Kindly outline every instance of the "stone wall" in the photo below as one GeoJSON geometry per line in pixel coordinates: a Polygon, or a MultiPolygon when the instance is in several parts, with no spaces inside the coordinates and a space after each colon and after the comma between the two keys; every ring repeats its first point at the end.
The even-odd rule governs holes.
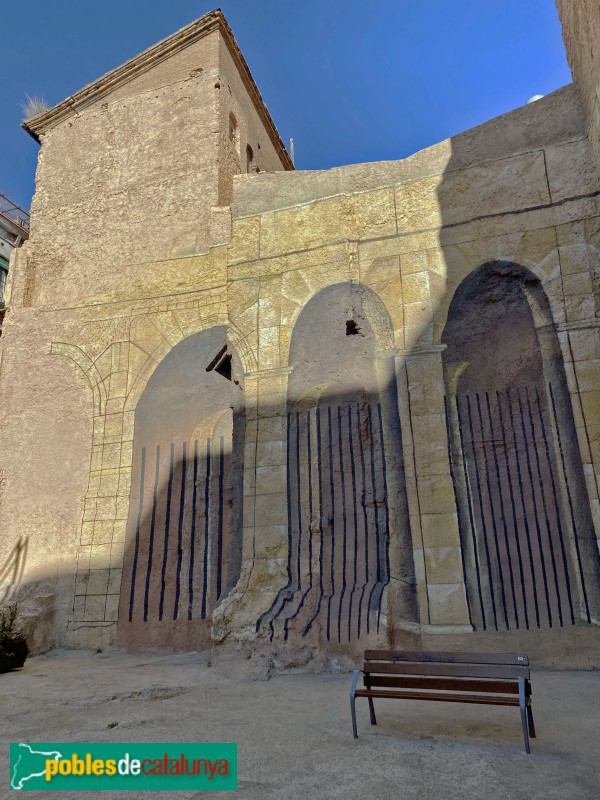
{"type": "Polygon", "coordinates": [[[600,96],[599,92],[600,72],[600,8],[594,0],[556,0],[562,24],[564,41],[570,66],[581,97],[586,116],[587,128],[596,166],[600,157],[600,96]]]}
{"type": "MultiPolygon", "coordinates": [[[[222,42],[217,71],[151,90],[147,73],[144,94],[117,98],[106,112],[94,106],[50,131],[42,147],[32,239],[18,254],[2,352],[0,384],[12,441],[5,462],[0,524],[11,533],[0,545],[0,557],[18,566],[3,577],[6,592],[56,597],[56,640],[78,646],[204,647],[243,640],[266,650],[356,655],[367,645],[526,649],[547,663],[591,664],[598,653],[598,539],[600,535],[600,475],[598,278],[600,214],[596,176],[578,96],[572,86],[399,162],[364,164],[317,172],[245,172],[242,155],[250,142],[259,168],[271,171],[286,160],[262,143],[274,140],[249,81],[222,42]],[[57,213],[82,220],[104,197],[94,180],[77,182],[77,203],[55,205],[71,163],[65,150],[74,125],[99,135],[88,173],[101,179],[114,126],[123,147],[131,124],[148,126],[143,142],[169,131],[176,94],[186,133],[214,113],[204,141],[213,148],[205,184],[189,182],[182,161],[165,183],[182,181],[175,238],[157,214],[146,187],[162,185],[161,160],[139,166],[143,187],[136,196],[137,148],[125,160],[139,219],[129,219],[126,242],[115,219],[95,213],[97,229],[70,228],[64,252],[50,248],[57,213]],[[39,488],[51,474],[57,487],[46,495],[39,488]],[[508,423],[512,409],[522,427],[517,436],[508,423]],[[233,178],[232,210],[221,208],[233,178]],[[52,279],[64,292],[49,302],[52,279]],[[198,111],[183,100],[197,91],[198,111]],[[507,401],[494,392],[522,391],[507,401]],[[165,114],[151,117],[158,102],[165,114]]],[[[199,169],[201,155],[182,151],[199,169]]]]}

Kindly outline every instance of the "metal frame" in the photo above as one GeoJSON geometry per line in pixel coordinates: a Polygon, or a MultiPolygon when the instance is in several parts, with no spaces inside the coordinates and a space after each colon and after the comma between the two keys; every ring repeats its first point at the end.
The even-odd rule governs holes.
{"type": "MultiPolygon", "coordinates": [[[[536,733],[531,705],[527,693],[528,678],[523,677],[518,678],[519,703],[525,750],[526,755],[531,753],[529,738],[536,738],[536,733]]],[[[356,698],[356,691],[359,678],[362,674],[362,670],[354,670],[350,692],[350,705],[352,725],[353,738],[358,738],[357,729],[355,704],[356,698]]],[[[368,697],[371,725],[377,725],[372,697],[368,697]]]]}

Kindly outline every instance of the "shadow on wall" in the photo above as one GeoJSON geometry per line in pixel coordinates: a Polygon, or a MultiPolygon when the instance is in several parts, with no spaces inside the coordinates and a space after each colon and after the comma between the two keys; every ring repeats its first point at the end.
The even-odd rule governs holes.
{"type": "Polygon", "coordinates": [[[392,323],[382,301],[366,286],[343,283],[330,286],[311,299],[300,314],[292,335],[289,360],[286,463],[288,520],[287,582],[257,622],[257,630],[287,641],[290,637],[298,644],[318,644],[328,649],[382,635],[384,643],[395,612],[402,619],[416,620],[415,583],[408,517],[402,446],[394,368],[392,323]]]}
{"type": "MultiPolygon", "coordinates": [[[[253,494],[255,480],[288,495],[287,582],[257,622],[257,630],[287,641],[289,635],[301,644],[348,644],[385,631],[394,602],[404,620],[417,618],[393,357],[393,334],[390,318],[381,300],[367,288],[343,283],[324,290],[306,306],[296,326],[291,347],[288,400],[285,406],[260,409],[271,421],[273,439],[287,448],[285,468],[277,455],[263,460],[254,472],[252,455],[243,442],[246,424],[241,366],[224,328],[214,328],[190,337],[175,347],[154,372],[136,408],[131,498],[119,608],[118,641],[121,645],[193,649],[210,645],[211,613],[241,577],[243,470],[246,455],[248,493],[253,494]],[[388,587],[394,583],[393,602],[388,587]]],[[[265,523],[256,535],[275,538],[281,547],[287,533],[265,523]]],[[[250,435],[249,450],[257,445],[250,435]]]]}
{"type": "Polygon", "coordinates": [[[13,548],[2,566],[0,566],[0,606],[10,601],[12,597],[18,593],[23,577],[27,560],[28,537],[20,537],[13,548]]]}
{"type": "MultiPolygon", "coordinates": [[[[451,474],[456,500],[462,561],[470,620],[476,631],[526,631],[597,623],[600,619],[600,563],[561,348],[550,305],[539,277],[531,270],[506,258],[494,260],[500,248],[512,247],[526,259],[537,259],[527,248],[527,227],[517,228],[522,215],[507,222],[511,237],[498,238],[496,219],[487,230],[485,220],[462,226],[458,221],[451,188],[442,183],[438,192],[442,221],[440,244],[447,271],[448,294],[433,312],[435,324],[426,328],[412,349],[440,349],[445,397],[432,398],[430,413],[444,414],[448,433],[451,474]],[[486,254],[475,269],[468,265],[473,253],[486,254]],[[473,226],[477,227],[480,238],[473,243],[473,226]]],[[[556,231],[541,231],[554,241],[544,258],[556,247],[556,231]]],[[[456,168],[454,157],[448,167],[447,176],[456,168]]]]}
{"type": "Polygon", "coordinates": [[[242,373],[237,354],[227,341],[225,328],[213,328],[188,337],[171,351],[153,373],[136,407],[132,480],[123,573],[120,595],[117,641],[124,646],[197,649],[210,643],[210,612],[239,579],[241,554],[244,418],[242,373]]]}

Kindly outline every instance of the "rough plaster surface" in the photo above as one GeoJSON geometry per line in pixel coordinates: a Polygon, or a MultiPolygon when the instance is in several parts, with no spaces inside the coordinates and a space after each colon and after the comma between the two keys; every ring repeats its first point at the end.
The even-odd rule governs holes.
{"type": "MultiPolygon", "coordinates": [[[[59,651],[52,655],[29,660],[23,670],[1,676],[7,733],[0,746],[1,761],[8,764],[8,742],[13,741],[131,742],[228,741],[238,742],[239,790],[221,795],[245,799],[297,800],[304,797],[384,800],[395,795],[413,799],[441,797],[451,800],[478,800],[482,797],[530,798],[534,800],[595,800],[600,774],[597,760],[598,672],[549,672],[532,669],[533,707],[538,737],[531,742],[532,754],[523,754],[518,709],[401,701],[376,701],[378,726],[370,727],[367,703],[357,702],[358,740],[352,739],[348,699],[351,674],[298,674],[293,671],[264,680],[269,669],[262,658],[220,659],[214,655],[89,654],[59,651]]],[[[179,798],[199,797],[199,792],[176,792],[179,798]]],[[[97,793],[77,792],[77,798],[93,798],[97,793]]],[[[175,793],[157,793],[156,797],[173,797],[175,793]]],[[[130,793],[141,800],[147,793],[130,793]]]]}

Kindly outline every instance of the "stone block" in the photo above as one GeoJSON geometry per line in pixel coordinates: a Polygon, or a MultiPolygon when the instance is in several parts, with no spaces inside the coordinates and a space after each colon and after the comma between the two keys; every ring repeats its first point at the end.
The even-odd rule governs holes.
{"type": "Polygon", "coordinates": [[[464,587],[463,583],[451,583],[441,584],[429,583],[427,589],[429,605],[430,623],[434,625],[457,625],[469,623],[468,612],[464,587]]]}
{"type": "Polygon", "coordinates": [[[111,568],[109,574],[108,586],[107,588],[108,594],[119,594],[121,588],[122,574],[122,569],[118,568],[111,568]]]}
{"type": "Polygon", "coordinates": [[[257,442],[256,463],[257,467],[275,466],[285,464],[286,458],[286,453],[284,444],[281,440],[277,441],[257,442]]]}
{"type": "Polygon", "coordinates": [[[105,470],[101,473],[101,477],[98,492],[98,497],[112,497],[116,496],[118,492],[119,476],[119,470],[111,470],[109,471],[105,470]]]}
{"type": "Polygon", "coordinates": [[[255,498],[255,523],[256,527],[277,525],[287,525],[287,495],[282,493],[280,494],[272,494],[260,495],[255,498]]]}
{"type": "Polygon", "coordinates": [[[430,323],[432,316],[432,308],[430,300],[419,301],[421,302],[404,303],[404,320],[406,326],[417,326],[426,325],[430,323]]]}
{"type": "Polygon", "coordinates": [[[260,525],[255,528],[255,550],[257,558],[269,558],[286,557],[288,548],[287,525],[260,525]]]}
{"type": "Polygon", "coordinates": [[[416,415],[412,417],[412,421],[413,439],[416,445],[426,443],[443,443],[447,441],[446,436],[446,432],[445,417],[440,414],[427,414],[420,416],[416,415]]]}
{"type": "MultiPolygon", "coordinates": [[[[415,273],[404,275],[402,279],[402,295],[403,303],[407,306],[414,304],[428,303],[430,299],[429,272],[415,272],[415,273]]],[[[410,314],[407,314],[407,323],[411,319],[410,314]]]]}
{"type": "Polygon", "coordinates": [[[573,274],[564,274],[562,280],[565,297],[571,297],[578,299],[587,297],[592,294],[592,281],[590,273],[587,269],[586,271],[573,274]]]}
{"type": "Polygon", "coordinates": [[[106,603],[106,596],[92,596],[88,595],[85,599],[85,607],[84,618],[86,622],[97,621],[103,621],[104,619],[106,603]]]}
{"type": "Polygon", "coordinates": [[[575,330],[569,331],[568,335],[573,356],[574,361],[593,360],[600,360],[600,327],[581,330],[575,330]]]}
{"type": "Polygon", "coordinates": [[[425,560],[428,582],[435,584],[437,583],[444,584],[457,582],[462,580],[463,574],[460,550],[459,546],[435,547],[429,547],[425,546],[424,550],[425,556],[425,560]]]}
{"type": "MultiPolygon", "coordinates": [[[[432,516],[431,524],[433,525],[437,517],[450,515],[454,520],[452,524],[449,519],[444,521],[438,520],[439,524],[444,526],[448,530],[456,530],[456,521],[454,517],[456,509],[456,503],[453,483],[449,472],[445,474],[433,475],[418,475],[418,485],[420,509],[423,516],[428,515],[432,516]]],[[[457,539],[451,543],[456,544],[457,539]]]]}
{"type": "Polygon", "coordinates": [[[231,238],[228,249],[228,262],[231,264],[257,259],[259,255],[260,223],[260,216],[251,216],[233,220],[231,230],[231,238]]]}
{"type": "Polygon", "coordinates": [[[577,362],[575,366],[577,375],[577,379],[579,391],[583,393],[592,391],[593,392],[600,389],[600,359],[589,359],[589,360],[577,362]]]}
{"type": "Polygon", "coordinates": [[[256,494],[283,494],[286,490],[287,471],[285,466],[276,466],[258,467],[256,471],[256,494]]]}
{"type": "MultiPolygon", "coordinates": [[[[279,293],[274,292],[273,296],[259,300],[258,323],[260,331],[267,329],[278,329],[281,321],[281,315],[279,297],[279,293]]],[[[261,343],[260,332],[259,334],[259,347],[261,343]]]]}
{"type": "Polygon", "coordinates": [[[105,614],[104,618],[106,621],[117,622],[118,620],[119,598],[119,594],[110,594],[106,596],[105,610],[105,614]]]}
{"type": "Polygon", "coordinates": [[[112,540],[114,523],[113,524],[112,520],[106,521],[95,520],[93,530],[93,544],[96,545],[111,544],[112,540]]]}
{"type": "MultiPolygon", "coordinates": [[[[460,539],[457,521],[456,512],[452,510],[438,513],[422,513],[421,518],[422,535],[424,547],[429,548],[448,548],[460,546],[460,539]]],[[[454,497],[452,497],[452,507],[455,507],[454,497]]],[[[425,505],[427,505],[427,499],[425,499],[425,505]]]]}
{"type": "Polygon", "coordinates": [[[86,591],[86,595],[104,595],[107,593],[109,580],[109,569],[92,569],[88,574],[87,572],[88,577],[86,591]]]}

